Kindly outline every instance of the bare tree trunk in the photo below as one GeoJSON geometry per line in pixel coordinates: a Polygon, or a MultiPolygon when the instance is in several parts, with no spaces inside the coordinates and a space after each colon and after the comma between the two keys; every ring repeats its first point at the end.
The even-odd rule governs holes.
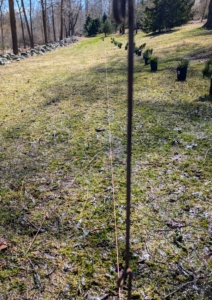
{"type": "Polygon", "coordinates": [[[79,2],[79,6],[77,7],[75,11],[74,12],[74,8],[71,5],[71,0],[70,0],[70,4],[69,19],[69,31],[71,32],[71,36],[73,36],[75,33],[75,28],[79,15],[80,12],[82,8],[81,1],[79,2]]]}
{"type": "Polygon", "coordinates": [[[27,30],[29,37],[30,43],[30,47],[33,48],[34,44],[33,46],[32,38],[30,30],[29,24],[26,13],[25,9],[24,2],[25,1],[21,0],[21,3],[25,19],[27,30]]]}
{"type": "Polygon", "coordinates": [[[3,24],[4,26],[3,18],[3,14],[2,10],[3,0],[1,0],[0,5],[1,19],[1,38],[2,42],[1,40],[2,44],[2,50],[4,55],[4,49],[5,51],[4,47],[5,49],[4,40],[4,33],[3,24]]]}
{"type": "Polygon", "coordinates": [[[3,25],[2,12],[1,13],[1,28],[2,42],[2,49],[4,55],[5,46],[4,43],[4,36],[3,25]]]}
{"type": "Polygon", "coordinates": [[[125,34],[125,23],[124,21],[121,27],[121,33],[124,34],[125,34]]]}
{"type": "Polygon", "coordinates": [[[100,0],[100,20],[102,18],[103,14],[103,2],[104,1],[100,0]]]}
{"type": "Polygon", "coordinates": [[[34,40],[33,31],[32,16],[32,1],[30,0],[30,20],[31,34],[31,48],[34,48],[34,40]]]}
{"type": "Polygon", "coordinates": [[[47,31],[47,25],[46,10],[46,0],[41,0],[42,15],[43,25],[44,36],[45,44],[49,43],[48,42],[47,31]]]}
{"type": "Polygon", "coordinates": [[[64,20],[63,11],[64,7],[63,9],[64,0],[61,0],[60,13],[60,40],[63,40],[63,34],[64,20]]]}
{"type": "Polygon", "coordinates": [[[88,4],[89,0],[85,0],[85,13],[87,18],[89,11],[89,5],[88,4]]]}
{"type": "Polygon", "coordinates": [[[109,0],[108,5],[108,16],[110,16],[111,18],[112,14],[112,0],[109,0]]]}
{"type": "Polygon", "coordinates": [[[52,15],[52,23],[53,33],[54,41],[56,41],[56,35],[55,26],[54,11],[53,4],[52,0],[51,1],[52,15]]]}
{"type": "Polygon", "coordinates": [[[207,29],[212,29],[212,0],[210,0],[209,7],[208,16],[207,21],[204,25],[203,27],[207,29]]]}
{"type": "Polygon", "coordinates": [[[48,13],[47,18],[47,28],[48,42],[51,42],[52,41],[51,34],[51,26],[52,26],[50,18],[51,17],[48,13]]]}
{"type": "Polygon", "coordinates": [[[66,19],[64,15],[63,25],[64,23],[64,29],[65,37],[68,38],[69,37],[69,33],[67,24],[66,23],[66,19]]]}
{"type": "Polygon", "coordinates": [[[205,15],[206,9],[208,6],[208,0],[205,0],[205,4],[204,2],[202,12],[201,16],[202,14],[201,19],[201,23],[203,20],[205,15]]]}
{"type": "Polygon", "coordinates": [[[10,22],[12,38],[13,49],[13,53],[17,55],[18,53],[18,46],[17,33],[16,20],[14,6],[14,0],[9,0],[9,8],[10,18],[10,22]]]}
{"type": "Polygon", "coordinates": [[[19,12],[21,22],[22,36],[24,45],[24,49],[26,49],[26,44],[25,37],[24,28],[22,16],[21,9],[19,3],[19,2],[20,1],[16,0],[19,12]]]}

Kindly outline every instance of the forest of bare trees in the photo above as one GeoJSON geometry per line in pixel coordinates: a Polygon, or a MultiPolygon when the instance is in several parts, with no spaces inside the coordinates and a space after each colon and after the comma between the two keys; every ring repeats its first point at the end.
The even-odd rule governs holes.
{"type": "Polygon", "coordinates": [[[100,18],[104,12],[111,14],[111,0],[54,0],[39,0],[35,1],[29,0],[0,0],[0,49],[4,50],[13,45],[17,46],[14,48],[23,47],[29,47],[33,48],[35,44],[45,43],[58,41],[70,36],[83,34],[83,27],[86,15],[89,14],[93,17],[97,17],[100,18]]]}

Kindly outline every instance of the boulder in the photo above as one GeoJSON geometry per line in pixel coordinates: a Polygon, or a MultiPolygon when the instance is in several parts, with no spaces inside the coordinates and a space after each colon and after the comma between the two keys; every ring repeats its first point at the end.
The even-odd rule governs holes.
{"type": "Polygon", "coordinates": [[[14,55],[12,58],[12,60],[17,61],[19,61],[24,58],[18,55],[14,55]]]}
{"type": "Polygon", "coordinates": [[[0,65],[5,65],[5,61],[1,58],[0,59],[0,65]]]}
{"type": "Polygon", "coordinates": [[[2,57],[8,60],[11,60],[11,56],[7,53],[6,52],[3,56],[2,54],[2,57]]]}
{"type": "Polygon", "coordinates": [[[76,36],[72,36],[71,40],[72,38],[72,42],[77,42],[78,41],[78,37],[76,36]]]}
{"type": "Polygon", "coordinates": [[[28,58],[29,56],[30,55],[26,52],[21,52],[21,56],[25,57],[23,58],[28,58]]]}
{"type": "Polygon", "coordinates": [[[37,52],[36,51],[35,49],[30,49],[30,54],[33,55],[33,53],[37,52]]]}
{"type": "Polygon", "coordinates": [[[47,50],[45,51],[49,51],[49,52],[53,50],[49,47],[47,45],[45,49],[47,50]]]}
{"type": "Polygon", "coordinates": [[[9,55],[9,56],[11,59],[16,55],[10,52],[7,52],[4,54],[9,55]]]}

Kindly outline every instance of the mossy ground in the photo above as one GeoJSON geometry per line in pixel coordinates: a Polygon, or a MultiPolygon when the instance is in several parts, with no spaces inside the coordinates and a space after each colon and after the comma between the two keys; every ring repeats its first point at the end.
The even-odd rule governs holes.
{"type": "MultiPolygon", "coordinates": [[[[84,299],[87,295],[95,297],[107,294],[113,299],[117,299],[116,276],[115,269],[116,257],[110,159],[109,120],[112,137],[113,163],[120,263],[124,264],[125,237],[126,135],[127,52],[114,46],[108,38],[83,39],[69,48],[60,49],[47,55],[0,67],[0,109],[1,113],[0,126],[0,236],[8,242],[8,248],[0,253],[0,299],[84,299]],[[96,128],[105,129],[97,133],[96,128]]],[[[210,97],[206,96],[209,90],[209,80],[201,78],[204,59],[194,58],[211,51],[211,32],[201,29],[199,25],[191,24],[164,35],[146,36],[140,33],[134,37],[137,44],[147,43],[147,48],[154,48],[154,55],[159,56],[159,71],[152,74],[140,57],[135,57],[133,139],[131,252],[131,267],[133,271],[133,299],[210,299],[212,274],[212,232],[211,185],[212,163],[212,109],[210,97]],[[192,57],[186,82],[176,82],[177,60],[183,57],[192,57]]],[[[114,38],[123,43],[127,42],[127,35],[114,38]]]]}

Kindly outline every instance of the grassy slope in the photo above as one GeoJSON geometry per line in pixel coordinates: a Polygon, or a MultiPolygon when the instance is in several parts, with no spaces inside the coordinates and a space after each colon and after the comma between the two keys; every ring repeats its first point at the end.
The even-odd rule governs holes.
{"type": "MultiPolygon", "coordinates": [[[[117,202],[117,214],[120,262],[124,262],[125,208],[126,91],[126,50],[115,47],[107,37],[104,42],[99,37],[90,39],[83,39],[76,45],[0,68],[0,109],[1,113],[0,156],[0,236],[8,241],[8,250],[0,252],[0,299],[82,299],[87,294],[91,295],[116,294],[116,274],[114,268],[116,259],[109,145],[109,119],[112,135],[115,195],[117,202]],[[106,82],[108,82],[109,106],[108,110],[106,82]],[[104,128],[104,132],[96,133],[95,128],[104,128]],[[108,75],[106,80],[106,66],[108,75]]],[[[164,299],[168,295],[173,299],[210,299],[212,263],[211,255],[212,247],[211,175],[212,168],[211,133],[212,125],[211,120],[212,112],[211,103],[203,96],[208,93],[209,81],[202,79],[201,70],[203,66],[203,60],[194,60],[190,63],[187,82],[176,82],[176,60],[182,57],[193,56],[211,48],[211,34],[195,25],[188,25],[170,34],[146,37],[139,33],[135,38],[137,44],[147,43],[147,47],[154,48],[154,53],[160,57],[159,72],[151,73],[140,58],[135,57],[134,119],[133,132],[132,243],[131,266],[134,272],[133,293],[143,299],[164,299]]],[[[114,38],[125,43],[127,36],[114,38]]]]}

